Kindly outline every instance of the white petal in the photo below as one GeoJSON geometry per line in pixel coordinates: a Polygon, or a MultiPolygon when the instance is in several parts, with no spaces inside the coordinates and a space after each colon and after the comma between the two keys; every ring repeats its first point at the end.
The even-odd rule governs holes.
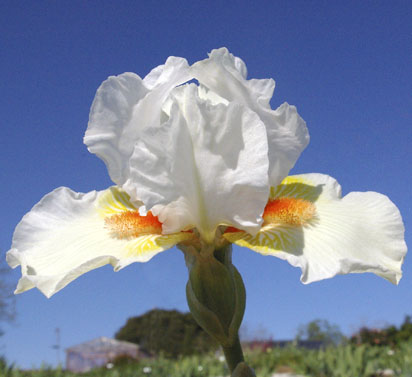
{"type": "Polygon", "coordinates": [[[228,101],[222,97],[221,97],[215,93],[216,92],[211,91],[202,85],[200,85],[198,89],[198,94],[201,99],[210,101],[211,104],[214,105],[222,104],[227,105],[229,104],[229,101],[228,101]]]}
{"type": "Polygon", "coordinates": [[[123,187],[133,197],[140,198],[159,218],[166,233],[179,231],[186,228],[196,226],[207,241],[213,240],[215,229],[219,224],[230,224],[252,232],[257,230],[261,221],[261,215],[269,193],[267,173],[268,166],[266,132],[262,123],[255,113],[238,103],[212,105],[211,101],[199,99],[197,86],[190,84],[175,89],[172,94],[174,101],[168,123],[146,131],[141,142],[137,144],[131,161],[132,168],[129,181],[123,187]]]}
{"type": "Polygon", "coordinates": [[[136,125],[133,118],[133,111],[136,106],[147,94],[148,90],[144,85],[142,79],[137,75],[133,73],[125,73],[118,76],[112,76],[102,83],[98,89],[90,111],[88,127],[85,134],[84,141],[91,153],[94,153],[104,161],[108,169],[111,179],[115,182],[122,182],[128,171],[127,158],[133,147],[133,143],[126,139],[124,134],[126,129],[133,125],[138,129],[143,124],[136,125]]]}
{"type": "Polygon", "coordinates": [[[129,174],[129,161],[135,144],[142,129],[160,124],[162,115],[162,105],[173,88],[191,79],[189,75],[189,69],[186,59],[170,57],[165,64],[156,68],[143,80],[138,75],[131,73],[125,73],[121,75],[109,77],[98,89],[90,111],[88,128],[85,135],[84,140],[90,152],[94,153],[105,162],[112,180],[120,186],[125,182],[129,174]]]}
{"type": "Polygon", "coordinates": [[[125,193],[113,188],[99,192],[94,191],[86,194],[76,193],[67,188],[62,187],[55,190],[47,195],[26,214],[16,228],[13,238],[12,247],[7,254],[7,262],[14,268],[21,264],[22,276],[17,286],[16,293],[20,293],[29,289],[36,287],[48,297],[54,294],[80,275],[109,263],[117,270],[124,267],[133,262],[145,262],[156,254],[173,246],[191,235],[183,234],[166,236],[158,235],[148,235],[132,238],[117,238],[112,235],[105,225],[105,218],[110,215],[134,209],[125,193]]]}
{"type": "Polygon", "coordinates": [[[264,110],[258,113],[265,123],[268,137],[270,169],[269,170],[269,180],[271,186],[277,186],[293,167],[296,161],[309,142],[309,136],[305,122],[298,114],[295,106],[284,103],[275,110],[264,110]]]}
{"type": "Polygon", "coordinates": [[[319,174],[308,174],[289,177],[275,192],[274,197],[294,197],[313,201],[316,208],[316,216],[313,221],[303,226],[280,225],[275,227],[264,229],[255,237],[239,233],[230,233],[225,237],[239,245],[248,247],[265,255],[277,256],[302,269],[302,282],[307,283],[332,277],[338,274],[372,272],[394,283],[398,283],[402,275],[401,267],[407,248],[404,239],[404,228],[401,216],[396,206],[384,195],[374,192],[354,192],[340,198],[340,187],[334,179],[328,176],[319,174]]]}
{"type": "Polygon", "coordinates": [[[161,65],[153,69],[149,74],[145,76],[144,81],[145,86],[152,91],[156,87],[166,84],[168,86],[175,86],[179,85],[184,82],[191,79],[188,75],[188,68],[189,68],[187,60],[183,58],[171,56],[166,61],[164,65],[161,65]]]}
{"type": "Polygon", "coordinates": [[[208,59],[195,63],[192,67],[193,75],[202,84],[228,101],[240,103],[256,112],[265,125],[267,132],[269,152],[269,177],[271,186],[277,186],[293,166],[300,154],[309,142],[309,137],[305,122],[298,114],[295,107],[284,104],[274,111],[270,107],[269,102],[273,94],[275,84],[272,79],[256,80],[258,79],[246,80],[246,67],[243,68],[244,63],[240,64],[239,59],[230,54],[226,48],[211,51],[208,59]]]}

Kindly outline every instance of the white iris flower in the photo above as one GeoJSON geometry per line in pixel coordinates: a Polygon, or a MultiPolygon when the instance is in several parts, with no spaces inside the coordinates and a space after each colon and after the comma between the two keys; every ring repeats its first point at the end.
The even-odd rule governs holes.
{"type": "Polygon", "coordinates": [[[273,111],[269,104],[275,85],[272,79],[246,80],[246,65],[223,48],[211,51],[209,58],[189,66],[184,58],[169,57],[165,64],[154,69],[143,79],[132,73],[111,77],[98,88],[91,110],[89,123],[84,140],[89,149],[104,161],[115,186],[101,192],[76,193],[67,188],[58,188],[44,197],[21,221],[16,228],[11,249],[7,254],[7,262],[14,268],[21,264],[22,274],[15,293],[36,287],[49,297],[86,272],[109,263],[118,270],[134,262],[145,262],[158,253],[177,245],[192,246],[200,252],[231,242],[266,255],[274,255],[302,268],[302,282],[310,282],[349,272],[373,272],[395,283],[400,279],[402,262],[406,252],[402,219],[396,206],[385,196],[373,192],[352,193],[341,199],[340,187],[335,180],[325,175],[314,174],[286,177],[309,140],[306,125],[294,107],[285,103],[273,111]]]}

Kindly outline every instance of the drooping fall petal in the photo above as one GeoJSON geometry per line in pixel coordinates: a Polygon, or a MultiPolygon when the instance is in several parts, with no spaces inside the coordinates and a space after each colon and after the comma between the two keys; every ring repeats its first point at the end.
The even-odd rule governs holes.
{"type": "Polygon", "coordinates": [[[113,265],[116,271],[134,262],[146,262],[158,253],[172,247],[177,243],[193,237],[190,233],[180,233],[163,236],[161,223],[153,216],[140,216],[136,209],[131,203],[127,194],[115,187],[99,192],[93,191],[86,194],[76,193],[65,187],[61,187],[48,194],[26,214],[16,228],[11,248],[7,254],[7,262],[14,268],[21,264],[22,274],[15,293],[20,293],[35,287],[49,297],[86,272],[107,264],[113,265]]]}
{"type": "Polygon", "coordinates": [[[265,220],[264,226],[258,234],[253,236],[246,233],[230,230],[224,237],[240,246],[245,246],[262,254],[277,256],[302,269],[302,282],[308,283],[341,274],[367,272],[372,272],[394,283],[398,283],[402,275],[401,266],[407,250],[404,240],[404,227],[398,208],[385,196],[375,192],[352,192],[341,199],[341,188],[334,178],[320,174],[305,174],[286,178],[278,187],[272,190],[271,199],[263,216],[265,220]]]}

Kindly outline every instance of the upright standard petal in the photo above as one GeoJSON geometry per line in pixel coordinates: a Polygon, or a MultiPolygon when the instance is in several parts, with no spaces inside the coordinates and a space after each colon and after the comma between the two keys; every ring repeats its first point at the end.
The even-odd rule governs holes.
{"type": "Polygon", "coordinates": [[[192,237],[191,233],[182,233],[165,236],[161,235],[161,223],[153,216],[140,216],[126,193],[115,187],[99,192],[93,191],[86,194],[76,193],[62,186],[47,195],[26,214],[16,228],[13,238],[12,247],[7,254],[7,262],[14,268],[21,264],[22,275],[15,293],[20,293],[32,288],[36,287],[44,294],[49,297],[86,272],[109,263],[118,270],[134,262],[146,262],[158,253],[192,237]]]}
{"type": "Polygon", "coordinates": [[[203,85],[220,96],[231,102],[237,102],[249,108],[257,114],[265,125],[267,133],[269,153],[269,178],[271,186],[277,186],[293,166],[300,154],[309,142],[309,135],[305,123],[297,112],[295,107],[285,103],[275,110],[271,110],[269,102],[272,97],[275,83],[272,79],[253,80],[246,80],[246,67],[242,61],[228,52],[226,47],[210,52],[209,58],[196,63],[191,67],[194,77],[203,85]]]}
{"type": "Polygon", "coordinates": [[[265,222],[260,232],[255,236],[229,229],[225,237],[230,241],[263,254],[277,256],[302,269],[302,282],[308,283],[341,274],[367,272],[371,272],[397,284],[402,276],[401,266],[407,249],[404,239],[404,228],[401,216],[396,206],[384,195],[374,192],[352,192],[341,199],[341,188],[334,178],[320,174],[307,174],[288,177],[277,188],[272,190],[271,197],[263,215],[265,222]]]}
{"type": "Polygon", "coordinates": [[[125,73],[118,76],[112,76],[102,83],[97,92],[90,111],[88,127],[84,139],[89,151],[95,154],[105,162],[111,179],[120,186],[125,182],[129,175],[130,161],[134,146],[142,129],[156,126],[161,123],[162,113],[162,104],[173,88],[191,79],[187,62],[184,58],[169,57],[165,64],[154,69],[143,80],[137,75],[133,73],[125,73]]]}
{"type": "Polygon", "coordinates": [[[218,103],[214,105],[211,100],[199,98],[198,87],[192,83],[175,89],[171,94],[172,103],[169,121],[162,125],[145,130],[135,148],[131,160],[130,178],[124,185],[125,190],[133,197],[141,199],[149,210],[158,215],[166,234],[194,227],[199,231],[203,239],[209,242],[213,241],[216,227],[221,224],[233,225],[252,233],[257,231],[261,222],[261,215],[269,193],[268,174],[267,140],[264,125],[255,113],[239,103],[218,103]]]}

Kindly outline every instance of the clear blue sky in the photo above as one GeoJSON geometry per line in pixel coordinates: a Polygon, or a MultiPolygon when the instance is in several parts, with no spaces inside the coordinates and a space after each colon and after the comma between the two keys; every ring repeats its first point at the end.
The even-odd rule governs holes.
{"type": "MultiPolygon", "coordinates": [[[[412,174],[412,2],[408,1],[245,1],[23,1],[4,1],[0,7],[0,138],[1,184],[0,247],[2,255],[9,249],[14,228],[23,215],[45,194],[62,185],[84,192],[106,188],[111,184],[103,162],[88,152],[82,141],[92,100],[100,83],[110,75],[131,71],[143,76],[171,55],[186,57],[190,63],[204,58],[211,49],[224,46],[245,61],[251,78],[274,78],[277,84],[272,104],[274,108],[286,101],[296,106],[308,125],[312,140],[291,173],[326,172],[339,180],[345,192],[374,190],[388,195],[400,209],[404,217],[407,243],[412,244],[411,224],[412,174]]],[[[41,362],[54,363],[57,357],[52,349],[55,327],[61,328],[62,346],[67,347],[100,336],[112,336],[128,317],[141,314],[154,307],[186,310],[185,289],[187,273],[180,250],[173,249],[159,255],[147,264],[135,264],[116,274],[108,266],[85,275],[48,300],[35,289],[16,298],[17,319],[15,325],[5,325],[6,334],[0,340],[0,352],[22,367],[40,366],[41,362]]],[[[406,258],[403,278],[398,288],[373,275],[347,275],[305,286],[299,282],[300,271],[275,258],[261,256],[249,250],[235,247],[234,261],[244,278],[248,296],[244,323],[252,333],[262,327],[274,339],[292,338],[299,325],[321,317],[337,324],[347,335],[363,325],[376,326],[401,323],[406,314],[412,314],[412,282],[411,257],[406,258]]],[[[7,277],[14,285],[21,274],[17,269],[7,277]]]]}

